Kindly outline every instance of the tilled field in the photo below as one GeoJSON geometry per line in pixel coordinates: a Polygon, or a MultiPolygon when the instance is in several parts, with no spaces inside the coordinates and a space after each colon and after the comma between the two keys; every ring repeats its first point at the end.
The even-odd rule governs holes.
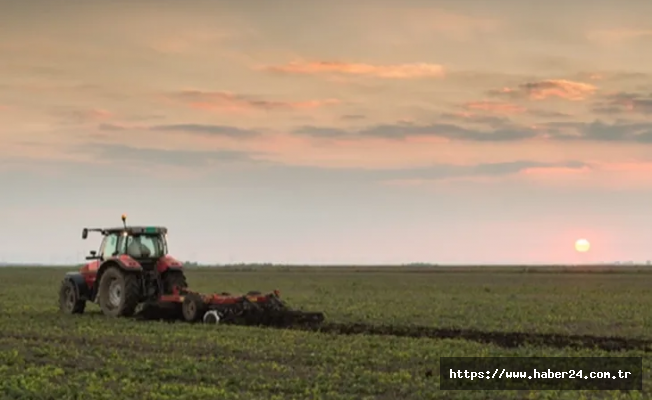
{"type": "Polygon", "coordinates": [[[652,348],[650,274],[585,274],[467,273],[370,272],[265,270],[257,271],[188,270],[189,284],[196,290],[240,292],[281,290],[281,295],[292,305],[325,312],[328,320],[319,331],[195,325],[155,321],[109,320],[100,314],[97,305],[89,305],[85,315],[70,317],[58,315],[56,307],[58,284],[66,270],[50,268],[1,268],[0,277],[0,398],[32,399],[218,399],[368,399],[605,398],[648,398],[652,388],[647,382],[652,366],[646,353],[652,348]],[[644,392],[448,392],[439,390],[439,356],[644,356],[644,392]]]}

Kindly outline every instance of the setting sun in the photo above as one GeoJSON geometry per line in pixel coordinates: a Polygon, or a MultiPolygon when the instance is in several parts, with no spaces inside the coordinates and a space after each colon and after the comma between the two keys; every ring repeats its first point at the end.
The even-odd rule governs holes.
{"type": "Polygon", "coordinates": [[[579,252],[587,252],[590,248],[590,244],[588,240],[584,239],[580,239],[576,241],[575,245],[575,249],[579,252]]]}

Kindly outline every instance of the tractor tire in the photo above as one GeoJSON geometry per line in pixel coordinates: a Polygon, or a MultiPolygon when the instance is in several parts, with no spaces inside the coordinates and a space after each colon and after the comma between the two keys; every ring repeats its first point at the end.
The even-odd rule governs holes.
{"type": "Polygon", "coordinates": [[[109,267],[102,275],[99,287],[99,304],[104,315],[111,317],[129,317],[133,316],[140,301],[141,293],[141,287],[138,277],[135,273],[125,272],[116,267],[109,267]]]}
{"type": "Polygon", "coordinates": [[[162,276],[164,294],[172,294],[174,285],[180,288],[187,288],[188,286],[186,278],[183,271],[166,271],[162,276]]]}
{"type": "Polygon", "coordinates": [[[64,279],[61,284],[59,294],[59,307],[61,312],[67,314],[81,314],[85,311],[86,301],[82,299],[80,299],[77,287],[76,287],[75,283],[68,279],[64,279]]]}
{"type": "Polygon", "coordinates": [[[182,312],[184,320],[191,323],[199,321],[203,318],[204,314],[207,310],[206,305],[200,295],[194,294],[186,295],[182,304],[182,312]]]}

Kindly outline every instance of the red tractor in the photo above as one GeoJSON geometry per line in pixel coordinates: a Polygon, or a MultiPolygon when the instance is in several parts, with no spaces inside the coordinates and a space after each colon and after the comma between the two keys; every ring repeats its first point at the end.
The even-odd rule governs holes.
{"type": "Polygon", "coordinates": [[[69,314],[83,314],[87,302],[98,303],[103,313],[111,317],[129,317],[134,315],[138,306],[142,304],[165,310],[179,310],[182,317],[189,322],[202,321],[210,323],[227,323],[284,326],[294,324],[320,324],[324,319],[323,313],[292,310],[280,299],[278,291],[265,295],[258,292],[250,292],[243,296],[233,296],[227,293],[205,295],[189,290],[183,268],[183,264],[167,254],[167,227],[126,226],[126,215],[122,215],[123,227],[83,229],[82,238],[86,240],[89,232],[99,232],[104,236],[99,251],[91,251],[86,260],[92,260],[77,272],[67,273],[62,282],[59,294],[60,311],[69,314]]]}

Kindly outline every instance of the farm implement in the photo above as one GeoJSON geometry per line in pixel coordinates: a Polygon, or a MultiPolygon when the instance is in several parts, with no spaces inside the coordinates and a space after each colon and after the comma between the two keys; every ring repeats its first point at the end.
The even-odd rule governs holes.
{"type": "Polygon", "coordinates": [[[90,261],[77,272],[67,273],[62,281],[59,294],[59,311],[69,314],[80,314],[84,312],[87,302],[98,303],[103,314],[109,317],[130,317],[135,315],[139,306],[149,309],[159,310],[163,314],[190,322],[218,323],[283,327],[295,325],[318,325],[325,319],[322,312],[307,312],[291,309],[281,298],[277,290],[267,294],[251,291],[244,295],[233,295],[228,293],[202,294],[189,289],[184,272],[183,264],[169,255],[167,247],[167,227],[126,226],[126,215],[122,215],[123,226],[116,228],[83,228],[82,239],[87,239],[89,232],[99,232],[104,236],[98,251],[91,251],[86,260],[90,261]]]}

